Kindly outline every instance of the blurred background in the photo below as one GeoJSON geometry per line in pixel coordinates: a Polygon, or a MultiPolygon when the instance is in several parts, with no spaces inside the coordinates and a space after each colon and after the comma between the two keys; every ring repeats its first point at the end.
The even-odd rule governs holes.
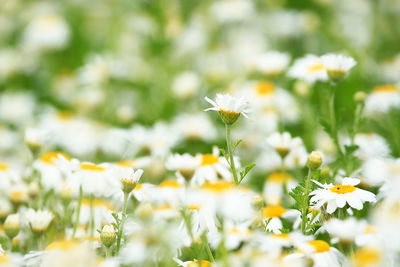
{"type": "MultiPolygon", "coordinates": [[[[336,105],[336,110],[342,135],[346,138],[348,129],[353,126],[355,105],[353,96],[356,91],[370,92],[377,86],[399,83],[400,73],[400,0],[316,0],[312,1],[186,0],[153,1],[147,0],[104,0],[100,1],[74,0],[47,1],[3,0],[0,7],[0,159],[18,168],[30,161],[28,146],[39,146],[41,151],[60,150],[80,159],[98,162],[106,161],[135,160],[135,167],[148,167],[147,179],[162,179],[165,175],[162,163],[171,152],[211,153],[214,145],[225,146],[223,125],[216,114],[202,112],[208,105],[203,96],[214,98],[217,91],[250,96],[270,95],[253,112],[249,121],[241,120],[235,126],[234,137],[244,139],[240,154],[244,162],[256,162],[254,185],[261,184],[266,173],[278,168],[277,159],[265,154],[265,138],[274,131],[290,131],[292,135],[303,137],[305,150],[293,159],[293,166],[303,166],[308,150],[321,149],[325,155],[334,154],[334,146],[319,124],[319,119],[327,114],[326,83],[311,83],[287,77],[284,72],[296,59],[308,54],[342,53],[354,57],[358,64],[338,87],[336,105]],[[284,54],[283,71],[273,72],[268,61],[272,51],[284,54]]],[[[372,116],[361,124],[361,132],[377,132],[388,142],[392,156],[400,156],[400,123],[398,111],[392,110],[384,115],[372,116]]]]}

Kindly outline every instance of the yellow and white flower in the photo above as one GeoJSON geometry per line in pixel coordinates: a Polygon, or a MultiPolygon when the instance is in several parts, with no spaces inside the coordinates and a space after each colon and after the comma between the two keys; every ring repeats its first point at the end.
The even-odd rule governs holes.
{"type": "Polygon", "coordinates": [[[360,189],[354,186],[359,184],[361,180],[354,178],[347,177],[343,179],[342,184],[335,185],[331,184],[322,184],[316,181],[313,181],[322,189],[317,189],[310,193],[311,198],[310,201],[311,203],[316,202],[315,208],[318,208],[327,203],[327,213],[333,213],[338,207],[342,208],[348,203],[350,207],[359,210],[363,209],[363,202],[375,202],[376,200],[375,195],[368,191],[360,189]]]}
{"type": "Polygon", "coordinates": [[[348,72],[348,71],[356,65],[356,61],[353,58],[338,54],[328,54],[321,56],[321,60],[324,65],[329,78],[333,81],[338,81],[344,77],[348,72]]]}
{"type": "Polygon", "coordinates": [[[54,217],[53,213],[47,210],[38,210],[36,211],[32,209],[28,209],[25,213],[24,216],[30,228],[36,233],[40,233],[46,231],[54,217]]]}
{"type": "Polygon", "coordinates": [[[313,260],[313,267],[340,267],[344,259],[343,255],[340,251],[335,248],[330,246],[326,241],[320,240],[314,240],[302,243],[297,245],[298,249],[296,253],[291,254],[286,257],[289,260],[305,258],[313,260]]]}
{"type": "Polygon", "coordinates": [[[294,78],[303,80],[311,84],[317,81],[326,81],[328,78],[325,65],[319,56],[309,54],[295,61],[292,67],[289,68],[288,72],[288,76],[294,78]]]}
{"type": "Polygon", "coordinates": [[[247,113],[249,112],[248,107],[248,100],[243,97],[238,98],[233,96],[229,94],[217,94],[215,102],[209,98],[205,96],[205,100],[210,103],[213,107],[205,109],[206,112],[211,110],[218,111],[223,121],[227,124],[233,124],[238,118],[241,114],[248,119],[247,113]]]}
{"type": "Polygon", "coordinates": [[[400,105],[400,89],[398,85],[394,84],[388,84],[386,85],[378,86],[373,89],[372,93],[368,95],[365,104],[365,113],[367,116],[371,116],[388,112],[392,108],[398,108],[400,105]]]}

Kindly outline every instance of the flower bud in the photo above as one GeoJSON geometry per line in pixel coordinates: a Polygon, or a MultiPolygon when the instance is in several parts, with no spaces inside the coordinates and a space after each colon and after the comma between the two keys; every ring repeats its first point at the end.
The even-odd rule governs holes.
{"type": "Polygon", "coordinates": [[[315,170],[319,168],[321,166],[322,162],[322,155],[321,153],[317,151],[313,151],[308,158],[307,163],[307,167],[313,170],[315,170]]]}
{"type": "Polygon", "coordinates": [[[357,91],[354,96],[354,101],[358,103],[364,103],[366,99],[367,95],[365,92],[361,91],[357,91]]]}
{"type": "Polygon", "coordinates": [[[4,230],[7,236],[11,239],[12,239],[17,235],[20,230],[21,225],[20,224],[20,218],[18,213],[16,214],[9,214],[4,223],[4,230]]]}
{"type": "Polygon", "coordinates": [[[321,169],[321,173],[320,171],[321,177],[326,180],[328,180],[329,179],[331,174],[331,170],[329,166],[323,166],[321,169]]]}
{"type": "Polygon", "coordinates": [[[113,226],[111,225],[105,225],[102,230],[100,234],[100,237],[101,241],[105,247],[109,247],[113,245],[116,239],[116,233],[113,226]]]}

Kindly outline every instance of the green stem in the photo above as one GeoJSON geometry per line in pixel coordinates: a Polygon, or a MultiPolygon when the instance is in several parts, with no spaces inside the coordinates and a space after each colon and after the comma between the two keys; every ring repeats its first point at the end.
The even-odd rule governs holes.
{"type": "Polygon", "coordinates": [[[123,233],[124,224],[126,219],[126,213],[128,201],[129,195],[129,193],[125,193],[124,191],[124,200],[122,214],[121,220],[118,231],[117,244],[116,249],[116,253],[118,254],[120,249],[121,241],[123,233]]]}
{"type": "Polygon", "coordinates": [[[343,153],[341,149],[338,137],[338,132],[336,122],[335,113],[335,109],[334,105],[335,101],[335,91],[336,91],[334,86],[333,85],[330,91],[331,93],[329,100],[330,115],[331,127],[331,134],[336,147],[338,152],[340,156],[343,156],[343,153]]]}
{"type": "Polygon", "coordinates": [[[95,223],[94,222],[95,217],[94,214],[94,198],[93,194],[90,194],[90,240],[93,240],[94,234],[95,223]]]}
{"type": "Polygon", "coordinates": [[[82,187],[81,185],[79,191],[78,205],[77,210],[76,217],[73,229],[72,238],[72,240],[75,236],[79,222],[81,206],[83,196],[83,192],[82,187]]]}
{"type": "Polygon", "coordinates": [[[358,103],[355,112],[355,117],[353,131],[351,137],[351,142],[353,146],[354,144],[354,140],[355,136],[358,131],[360,124],[361,119],[364,107],[364,104],[362,103],[358,103]]]}
{"type": "Polygon", "coordinates": [[[231,139],[231,125],[226,124],[226,139],[229,156],[229,162],[228,162],[231,168],[233,174],[234,180],[236,185],[239,185],[240,181],[238,180],[237,173],[233,156],[232,146],[231,139]]]}
{"type": "Polygon", "coordinates": [[[207,236],[204,232],[203,236],[202,241],[203,239],[203,244],[205,245],[206,251],[210,260],[213,262],[215,262],[215,260],[211,251],[207,237],[207,236]]]}
{"type": "Polygon", "coordinates": [[[309,167],[308,173],[307,180],[306,178],[304,197],[304,201],[302,209],[302,215],[301,230],[303,234],[307,234],[306,233],[307,215],[309,207],[309,196],[311,185],[312,171],[309,167]]]}

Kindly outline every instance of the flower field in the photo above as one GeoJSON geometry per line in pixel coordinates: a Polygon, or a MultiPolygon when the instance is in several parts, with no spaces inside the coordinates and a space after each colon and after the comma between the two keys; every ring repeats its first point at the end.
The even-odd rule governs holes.
{"type": "Polygon", "coordinates": [[[0,266],[47,267],[176,267],[341,267],[400,267],[400,45],[400,0],[314,0],[310,1],[208,0],[103,0],[99,1],[79,0],[2,0],[0,7],[0,180],[0,266]]]}

